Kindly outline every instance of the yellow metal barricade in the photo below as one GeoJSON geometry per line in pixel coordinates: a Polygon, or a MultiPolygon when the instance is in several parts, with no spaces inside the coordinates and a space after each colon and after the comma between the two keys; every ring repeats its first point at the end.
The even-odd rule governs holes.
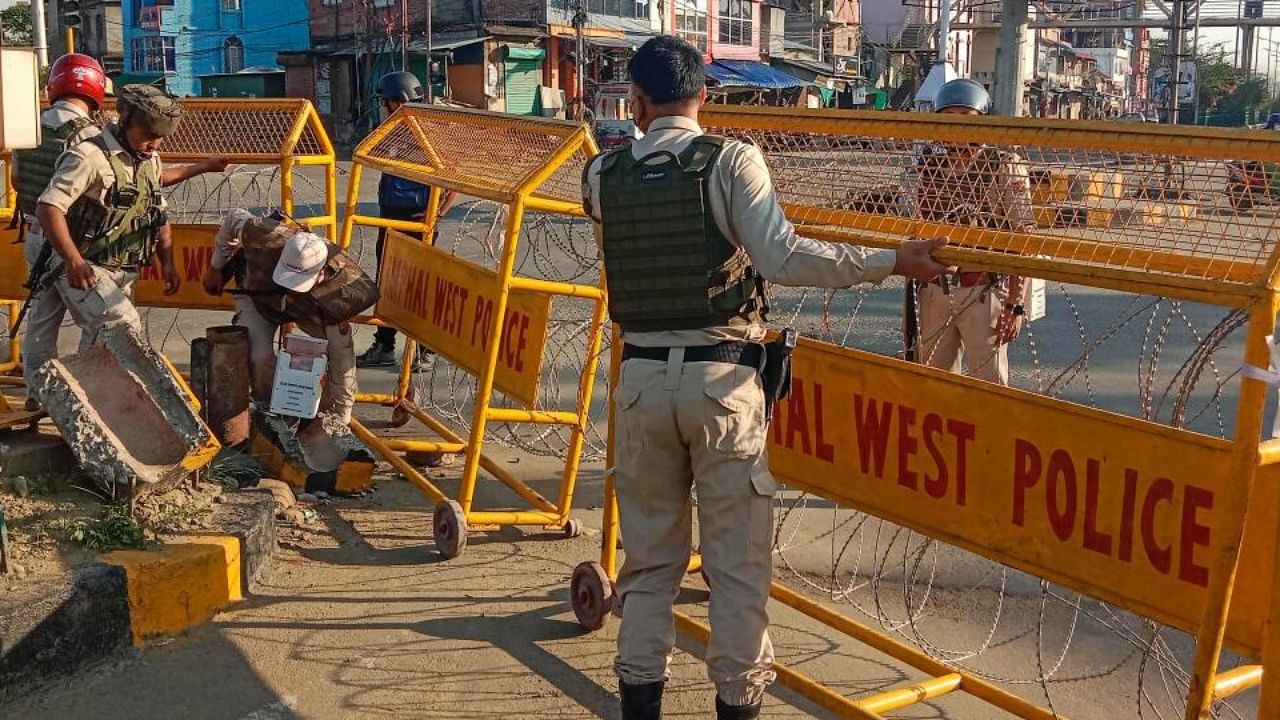
{"type": "MultiPolygon", "coordinates": [[[[1280,669],[1264,669],[1261,658],[1280,653],[1274,565],[1280,514],[1280,440],[1263,440],[1265,407],[1274,402],[1270,342],[1280,304],[1280,214],[1240,204],[1242,189],[1236,172],[1245,162],[1280,163],[1280,142],[1257,132],[925,115],[715,107],[703,109],[707,131],[752,140],[766,155],[783,206],[801,234],[840,243],[892,249],[908,238],[948,238],[938,257],[952,264],[1094,288],[1209,304],[1229,313],[1224,328],[1245,327],[1239,385],[1233,437],[1215,437],[1187,429],[1184,414],[1167,424],[979,381],[886,355],[803,338],[794,355],[792,394],[777,407],[768,442],[771,471],[786,485],[1194,635],[1196,642],[1184,717],[1207,718],[1214,704],[1262,684],[1260,718],[1280,717],[1280,669]],[[1029,167],[1037,230],[927,219],[902,207],[900,187],[918,188],[917,167],[932,151],[979,145],[1016,153],[1029,167]],[[1253,661],[1220,672],[1225,647],[1253,661]],[[1069,175],[1079,189],[1055,194],[1057,177],[1069,175]]],[[[770,597],[931,677],[922,682],[865,697],[847,697],[779,663],[778,681],[841,717],[870,718],[959,691],[1021,719],[1062,717],[958,662],[950,663],[775,581],[770,597]]],[[[572,606],[584,628],[599,628],[613,609],[620,534],[612,471],[608,472],[601,559],[576,568],[571,589],[572,606]]],[[[704,642],[710,629],[687,614],[677,613],[677,626],[704,642]]],[[[614,467],[612,402],[607,465],[614,467]]],[[[610,387],[616,382],[620,343],[615,342],[610,387]]],[[[824,315],[822,328],[839,324],[824,315]]]]}
{"type": "Polygon", "coordinates": [[[532,120],[485,112],[406,106],[390,118],[355,150],[342,239],[348,244],[357,225],[388,230],[378,277],[382,296],[376,308],[377,321],[394,326],[410,337],[395,395],[359,395],[356,401],[393,407],[402,419],[415,418],[436,436],[429,439],[381,439],[359,421],[352,421],[353,431],[436,503],[435,541],[442,554],[452,559],[464,550],[468,531],[492,529],[505,525],[533,525],[577,535],[581,526],[569,517],[587,423],[605,316],[604,296],[600,286],[550,281],[516,273],[525,212],[582,216],[577,187],[584,162],[596,151],[592,139],[583,127],[563,122],[532,120]],[[555,501],[545,498],[484,454],[485,430],[490,423],[552,425],[570,428],[559,494],[555,501]],[[539,407],[539,383],[553,298],[591,302],[585,365],[572,409],[539,407]],[[441,198],[445,190],[497,203],[505,215],[496,271],[406,234],[432,239],[441,198]],[[412,392],[411,369],[416,341],[477,379],[470,425],[465,436],[416,405],[412,392]],[[365,167],[430,185],[430,196],[423,223],[388,220],[356,213],[361,181],[365,167]],[[461,454],[465,457],[460,494],[452,500],[401,453],[461,454]],[[472,505],[481,468],[508,487],[529,506],[520,510],[477,510],[472,505]],[[495,389],[509,400],[507,408],[495,403],[495,389]]]}
{"type": "MultiPolygon", "coordinates": [[[[189,164],[224,155],[235,166],[264,166],[276,168],[279,199],[247,198],[263,188],[257,176],[244,179],[233,173],[193,179],[167,190],[168,207],[173,225],[174,258],[183,282],[177,295],[165,296],[162,279],[154,267],[142,268],[134,296],[139,307],[231,310],[231,296],[208,296],[201,287],[201,278],[212,257],[213,237],[227,208],[218,203],[222,199],[254,209],[259,204],[275,205],[286,215],[334,238],[337,234],[336,160],[331,142],[310,101],[303,99],[264,99],[260,100],[187,98],[181,101],[186,114],[176,133],[165,140],[160,153],[166,166],[189,164]],[[312,211],[300,212],[295,201],[295,170],[317,166],[323,174],[321,197],[312,211]]],[[[25,296],[26,267],[18,228],[9,228],[16,204],[10,151],[2,153],[8,178],[6,202],[0,212],[0,300],[8,309],[7,320],[12,323],[25,296]]],[[[10,326],[10,358],[0,365],[0,373],[13,371],[20,365],[17,329],[10,326]]],[[[112,120],[115,110],[108,106],[99,117],[101,121],[112,120]]]]}

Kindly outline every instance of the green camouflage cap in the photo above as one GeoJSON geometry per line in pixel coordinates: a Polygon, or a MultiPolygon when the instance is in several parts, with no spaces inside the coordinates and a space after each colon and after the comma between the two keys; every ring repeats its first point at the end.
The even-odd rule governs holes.
{"type": "Polygon", "coordinates": [[[121,89],[117,98],[117,106],[121,119],[121,124],[126,125],[132,122],[139,122],[157,136],[165,137],[171,135],[177,128],[183,113],[181,105],[173,98],[156,86],[141,84],[130,84],[121,89]]]}

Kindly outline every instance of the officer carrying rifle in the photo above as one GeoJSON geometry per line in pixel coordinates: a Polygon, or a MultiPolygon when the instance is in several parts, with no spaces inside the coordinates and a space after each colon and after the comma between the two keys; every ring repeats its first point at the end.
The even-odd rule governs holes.
{"type": "MultiPolygon", "coordinates": [[[[157,88],[145,85],[125,86],[118,97],[119,122],[108,126],[62,153],[47,187],[39,196],[35,216],[47,242],[32,266],[29,283],[33,296],[55,291],[82,331],[82,347],[93,344],[102,329],[124,324],[140,330],[140,318],[131,298],[140,267],[159,259],[166,294],[176,293],[181,282],[173,258],[171,234],[160,191],[163,175],[157,151],[164,139],[177,129],[182,113],[179,103],[157,88]]],[[[29,365],[41,358],[28,358],[29,365]]]]}

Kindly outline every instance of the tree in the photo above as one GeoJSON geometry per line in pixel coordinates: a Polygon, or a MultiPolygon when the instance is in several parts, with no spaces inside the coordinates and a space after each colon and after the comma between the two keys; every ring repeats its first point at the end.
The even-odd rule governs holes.
{"type": "Polygon", "coordinates": [[[7,46],[29,46],[33,44],[33,37],[31,7],[28,2],[18,2],[0,11],[0,21],[3,25],[3,31],[0,35],[0,41],[7,46]]]}
{"type": "MultiPolygon", "coordinates": [[[[1252,111],[1259,111],[1271,103],[1265,78],[1255,73],[1249,75],[1236,66],[1222,44],[1215,44],[1195,51],[1197,103],[1184,103],[1181,116],[1185,122],[1191,122],[1191,115],[1198,106],[1199,114],[1197,121],[1207,120],[1212,124],[1235,125],[1244,124],[1252,111]]],[[[1155,71],[1168,65],[1168,43],[1166,38],[1154,38],[1150,43],[1150,68],[1155,71]]],[[[1154,98],[1163,105],[1163,98],[1154,98]]]]}

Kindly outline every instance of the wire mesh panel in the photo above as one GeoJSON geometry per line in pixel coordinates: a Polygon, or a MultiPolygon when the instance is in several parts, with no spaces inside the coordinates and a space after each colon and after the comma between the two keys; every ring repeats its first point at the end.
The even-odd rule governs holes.
{"type": "MultiPolygon", "coordinates": [[[[162,153],[171,160],[196,160],[218,155],[228,156],[242,162],[279,162],[290,156],[297,158],[327,156],[332,154],[332,148],[323,127],[313,113],[311,103],[304,99],[245,100],[239,99],[188,98],[179,100],[184,112],[179,128],[164,141],[162,153]]],[[[110,99],[97,114],[99,123],[113,122],[119,117],[114,104],[110,99]]]]}
{"type": "Polygon", "coordinates": [[[524,184],[580,129],[573,123],[529,119],[451,108],[405,106],[371,137],[360,150],[362,160],[372,167],[443,187],[454,187],[495,200],[511,198],[517,191],[526,190],[534,196],[570,203],[578,203],[581,172],[588,156],[585,149],[574,152],[557,166],[552,176],[534,187],[525,188],[524,184]]]}
{"type": "MultiPolygon", "coordinates": [[[[1102,437],[1097,456],[1070,455],[1086,440],[1063,428],[1061,446],[1046,445],[1037,485],[1026,482],[1018,517],[1044,516],[1047,557],[1064,556],[1031,574],[992,558],[1026,558],[1033,548],[980,544],[987,530],[955,519],[949,534],[910,528],[937,528],[929,503],[956,500],[956,451],[967,448],[970,493],[1005,468],[986,448],[1054,431],[1033,409],[932,377],[906,380],[889,365],[808,359],[798,365],[799,383],[770,427],[774,470],[802,489],[825,463],[870,470],[848,472],[839,491],[815,495],[793,487],[781,495],[775,543],[777,578],[784,586],[853,614],[952,666],[990,680],[1067,718],[1180,717],[1186,708],[1199,599],[1178,620],[1128,596],[1123,574],[1088,589],[1070,578],[1072,545],[1100,568],[1109,556],[1162,565],[1168,547],[1173,591],[1202,599],[1214,558],[1210,546],[1236,479],[1227,475],[1238,416],[1248,305],[1270,290],[1280,235],[1280,142],[1242,132],[875,114],[785,113],[771,109],[707,107],[701,118],[706,130],[753,142],[763,154],[786,212],[802,235],[890,249],[909,237],[949,239],[940,256],[960,266],[943,284],[908,286],[899,279],[841,290],[771,286],[771,323],[833,345],[980,375],[999,355],[999,343],[965,338],[954,362],[939,362],[939,337],[956,334],[965,314],[1008,291],[1013,276],[1027,280],[1026,304],[1044,308],[1006,347],[1009,385],[1047,399],[1104,411],[1083,425],[1102,437]],[[941,406],[965,411],[966,402],[998,408],[1001,438],[966,441],[964,422],[933,415],[930,392],[941,406]],[[1163,480],[1128,479],[1146,466],[1117,467],[1137,444],[1179,484],[1166,503],[1163,480]],[[867,494],[889,495],[916,487],[915,512],[878,516],[860,501],[867,494]],[[921,292],[947,297],[943,316],[922,336],[921,292]],[[850,396],[847,382],[815,387],[813,374],[854,373],[863,397],[850,396]],[[1198,506],[1197,485],[1213,477],[1212,508],[1198,506]],[[1148,427],[1152,440],[1133,440],[1118,428],[1148,427]],[[1207,463],[1189,479],[1190,497],[1182,484],[1190,466],[1207,463]],[[867,393],[880,390],[871,425],[867,393]],[[1105,450],[1106,427],[1113,425],[1115,447],[1105,450]],[[1204,524],[1205,536],[1181,533],[1204,524]],[[1051,464],[1070,456],[1079,465],[1051,464]]],[[[1265,617],[1273,546],[1267,513],[1259,509],[1248,530],[1234,618],[1265,617]]],[[[814,642],[784,621],[776,636],[780,660],[804,665],[814,642]]],[[[1257,623],[1250,632],[1229,631],[1224,671],[1257,654],[1261,637],[1257,623]]],[[[1215,717],[1253,717],[1257,697],[1246,692],[1215,703],[1215,717]]],[[[978,493],[956,507],[1004,506],[1010,499],[978,493]]],[[[1262,489],[1253,507],[1269,508],[1275,497],[1262,489]]],[[[948,714],[949,700],[938,700],[934,711],[948,714]]]]}

